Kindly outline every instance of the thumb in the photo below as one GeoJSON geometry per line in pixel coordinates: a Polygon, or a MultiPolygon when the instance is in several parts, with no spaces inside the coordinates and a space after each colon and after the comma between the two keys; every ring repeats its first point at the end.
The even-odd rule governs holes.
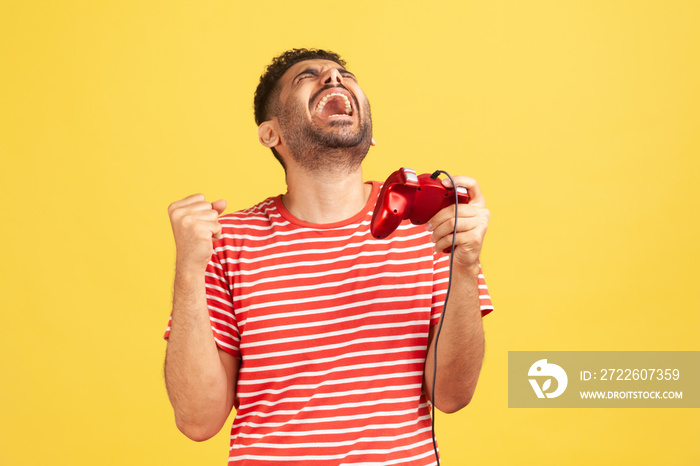
{"type": "Polygon", "coordinates": [[[212,208],[217,211],[220,216],[226,208],[227,204],[226,200],[221,199],[220,200],[214,201],[212,204],[212,208]]]}

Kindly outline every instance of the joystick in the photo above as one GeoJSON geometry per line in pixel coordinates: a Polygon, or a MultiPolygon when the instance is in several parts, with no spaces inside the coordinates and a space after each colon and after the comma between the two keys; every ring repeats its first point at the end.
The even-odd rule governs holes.
{"type": "MultiPolygon", "coordinates": [[[[416,225],[426,224],[439,210],[455,203],[455,195],[454,188],[446,188],[438,178],[440,171],[430,174],[416,175],[415,171],[409,168],[401,168],[390,175],[385,182],[379,195],[373,214],[370,226],[370,232],[377,239],[385,238],[395,231],[403,219],[407,219],[416,225]]],[[[469,192],[465,187],[457,186],[458,203],[469,203],[469,192]]]]}

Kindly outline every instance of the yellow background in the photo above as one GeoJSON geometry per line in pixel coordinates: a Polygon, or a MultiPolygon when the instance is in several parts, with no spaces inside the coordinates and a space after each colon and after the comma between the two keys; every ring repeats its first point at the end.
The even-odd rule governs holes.
{"type": "Polygon", "coordinates": [[[371,150],[365,166],[365,178],[382,180],[401,165],[425,172],[438,168],[478,178],[493,216],[482,260],[497,311],[485,319],[488,353],[473,405],[457,414],[438,416],[437,427],[444,464],[603,465],[700,464],[700,417],[695,409],[507,409],[507,351],[512,350],[699,350],[699,249],[700,3],[693,1],[389,1],[323,2],[49,1],[3,0],[0,15],[1,288],[0,339],[0,465],[224,465],[227,455],[227,429],[205,444],[190,442],[176,430],[162,380],[163,333],[169,312],[174,249],[166,212],[168,203],[194,192],[229,200],[230,211],[284,191],[283,173],[269,151],[259,146],[252,114],[252,95],[261,71],[275,54],[295,46],[327,47],[343,54],[371,100],[378,146],[371,150]]]}

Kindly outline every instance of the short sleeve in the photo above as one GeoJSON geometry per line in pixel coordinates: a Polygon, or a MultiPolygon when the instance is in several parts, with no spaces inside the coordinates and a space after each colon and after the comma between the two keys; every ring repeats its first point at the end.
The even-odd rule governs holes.
{"type": "MultiPolygon", "coordinates": [[[[240,358],[240,335],[235,315],[233,302],[225,270],[216,251],[212,256],[205,272],[206,295],[212,331],[218,347],[235,357],[240,358]]],[[[169,336],[172,318],[171,314],[164,337],[166,340],[169,336]]]]}
{"type": "MultiPolygon", "coordinates": [[[[430,323],[431,326],[438,324],[443,308],[449,280],[449,254],[436,254],[434,258],[433,273],[433,288],[430,323]]],[[[482,317],[490,313],[494,309],[486,282],[483,273],[482,268],[480,263],[479,267],[478,284],[480,309],[482,317]]]]}

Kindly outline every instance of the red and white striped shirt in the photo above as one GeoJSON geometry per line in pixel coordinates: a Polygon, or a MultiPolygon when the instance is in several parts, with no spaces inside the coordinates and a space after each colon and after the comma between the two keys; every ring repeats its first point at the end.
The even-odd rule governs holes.
{"type": "MultiPolygon", "coordinates": [[[[241,360],[236,393],[236,415],[231,431],[229,464],[244,465],[277,464],[319,465],[338,464],[434,465],[429,406],[422,390],[429,327],[439,321],[448,281],[449,255],[434,254],[430,234],[423,227],[404,222],[388,239],[374,240],[368,229],[380,185],[374,181],[370,198],[364,210],[348,220],[332,224],[311,224],[296,219],[284,207],[279,197],[268,199],[250,209],[219,217],[224,229],[206,273],[207,298],[213,332],[218,346],[241,360]]],[[[482,316],[493,309],[482,274],[478,278],[482,316]]]]}

